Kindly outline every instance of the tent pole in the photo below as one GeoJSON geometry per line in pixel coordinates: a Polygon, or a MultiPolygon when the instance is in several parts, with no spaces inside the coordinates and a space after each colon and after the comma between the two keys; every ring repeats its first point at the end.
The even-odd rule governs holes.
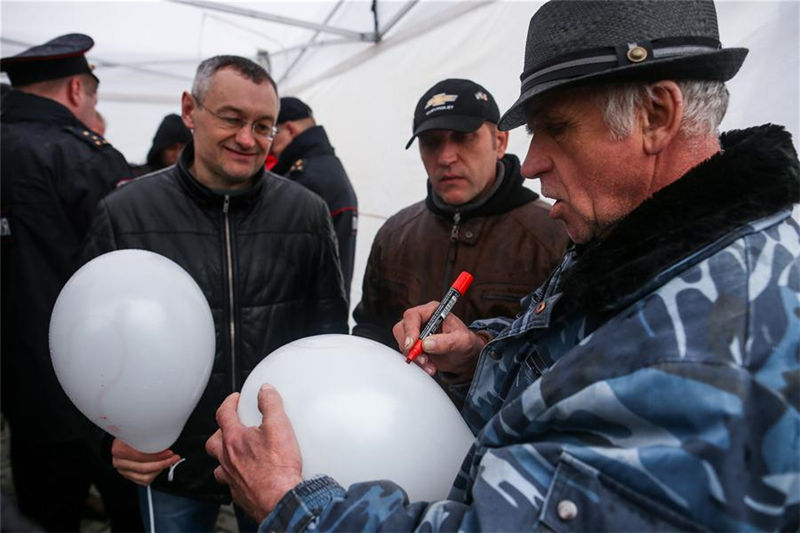
{"type": "Polygon", "coordinates": [[[357,41],[374,41],[376,36],[371,32],[365,33],[311,22],[303,20],[238,7],[222,3],[203,0],[169,0],[173,2],[191,5],[191,6],[224,12],[288,25],[292,26],[296,26],[328,33],[332,33],[341,35],[357,41]]]}

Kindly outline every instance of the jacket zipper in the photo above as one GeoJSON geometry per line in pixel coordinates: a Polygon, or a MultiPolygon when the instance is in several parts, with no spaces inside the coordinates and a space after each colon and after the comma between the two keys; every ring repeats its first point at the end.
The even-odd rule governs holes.
{"type": "Polygon", "coordinates": [[[452,268],[456,261],[460,225],[461,217],[460,213],[457,209],[453,216],[453,225],[450,234],[450,243],[448,255],[448,262],[445,269],[445,278],[442,282],[445,290],[450,287],[450,285],[453,281],[451,278],[453,273],[452,268]]]}
{"type": "Polygon", "coordinates": [[[236,336],[234,301],[233,273],[231,233],[229,212],[230,196],[225,195],[224,199],[223,208],[227,272],[227,282],[228,296],[230,351],[231,355],[231,378],[232,392],[237,391],[237,362],[235,346],[236,336]]]}

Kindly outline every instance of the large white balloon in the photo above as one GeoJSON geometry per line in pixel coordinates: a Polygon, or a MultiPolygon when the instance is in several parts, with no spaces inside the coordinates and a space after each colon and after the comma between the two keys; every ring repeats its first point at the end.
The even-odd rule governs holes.
{"type": "Polygon", "coordinates": [[[246,425],[258,426],[263,418],[257,407],[257,391],[264,382],[274,385],[283,398],[285,409],[293,425],[303,457],[303,475],[307,477],[318,473],[329,474],[346,487],[355,482],[386,479],[396,482],[406,490],[411,500],[438,500],[446,497],[463,459],[474,438],[454,405],[435,381],[416,365],[407,365],[399,353],[379,343],[363,338],[345,335],[322,335],[297,340],[278,349],[263,360],[248,377],[242,389],[238,410],[239,416],[246,425]]]}
{"type": "Polygon", "coordinates": [[[58,380],[69,397],[82,413],[98,426],[143,452],[155,452],[168,448],[176,440],[207,384],[215,355],[215,330],[210,308],[201,290],[188,273],[170,259],[149,251],[129,249],[110,252],[88,262],[71,277],[60,293],[52,312],[49,333],[51,357],[58,380]]]}

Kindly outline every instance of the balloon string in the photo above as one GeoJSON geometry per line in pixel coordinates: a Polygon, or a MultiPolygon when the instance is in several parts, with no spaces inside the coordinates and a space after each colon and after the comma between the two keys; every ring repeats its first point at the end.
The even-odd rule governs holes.
{"type": "Polygon", "coordinates": [[[186,460],[186,458],[181,458],[178,462],[171,466],[168,472],[168,481],[172,483],[174,476],[174,472],[177,466],[186,460]]]}
{"type": "Polygon", "coordinates": [[[148,506],[150,523],[150,533],[155,533],[154,522],[154,514],[153,509],[151,489],[150,485],[147,485],[148,506]]]}

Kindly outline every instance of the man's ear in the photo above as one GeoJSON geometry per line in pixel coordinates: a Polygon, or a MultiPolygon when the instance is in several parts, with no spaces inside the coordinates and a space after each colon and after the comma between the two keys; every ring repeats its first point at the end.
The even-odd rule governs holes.
{"type": "Polygon", "coordinates": [[[497,159],[499,160],[503,158],[506,152],[508,144],[509,138],[509,131],[502,131],[498,128],[496,128],[494,133],[496,140],[496,149],[497,159]]]}
{"type": "Polygon", "coordinates": [[[193,113],[197,106],[195,99],[188,91],[183,91],[181,98],[181,116],[184,123],[190,130],[194,130],[194,122],[193,113]]]}
{"type": "Polygon", "coordinates": [[[83,100],[84,95],[83,82],[79,76],[73,76],[68,79],[66,86],[66,97],[71,106],[78,107],[83,100]]]}
{"type": "Polygon", "coordinates": [[[679,132],[684,110],[682,92],[674,81],[665,80],[650,84],[650,96],[646,100],[640,116],[641,122],[643,147],[646,153],[652,155],[658,154],[669,145],[679,132]]]}

